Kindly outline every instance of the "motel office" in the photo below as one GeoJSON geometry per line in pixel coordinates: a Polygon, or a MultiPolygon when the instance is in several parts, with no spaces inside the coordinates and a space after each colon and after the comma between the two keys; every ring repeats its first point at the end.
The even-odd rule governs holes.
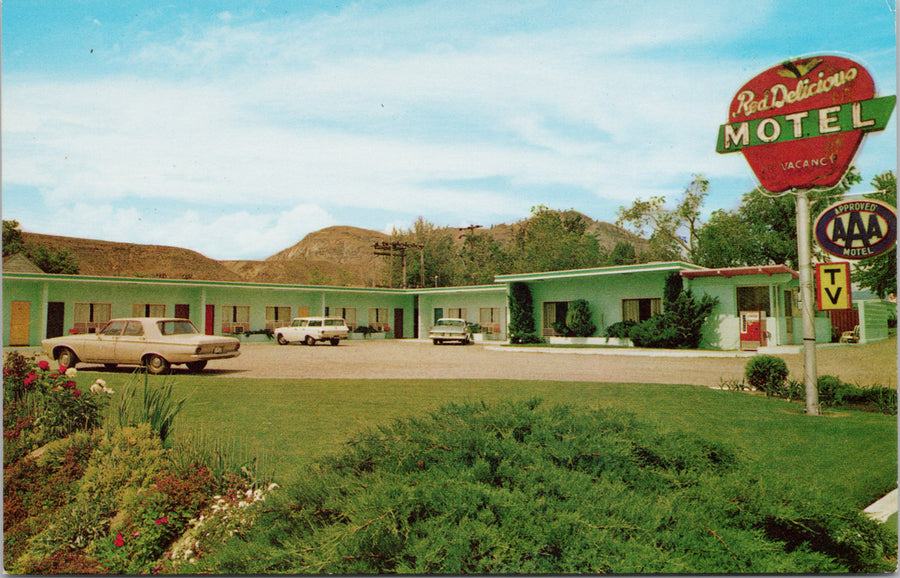
{"type": "MultiPolygon", "coordinates": [[[[709,294],[720,300],[705,327],[701,348],[731,350],[747,348],[748,320],[759,325],[754,348],[802,344],[797,273],[783,266],[708,269],[679,261],[588,269],[498,276],[492,285],[408,289],[362,288],[45,274],[34,272],[9,272],[3,275],[3,341],[8,346],[37,346],[43,338],[78,332],[93,332],[111,318],[135,316],[172,316],[190,318],[203,333],[225,335],[270,329],[289,324],[293,317],[327,315],[343,317],[352,329],[367,324],[387,337],[399,339],[427,338],[428,329],[439,317],[459,317],[480,326],[485,340],[507,339],[508,295],[512,283],[526,283],[532,295],[537,332],[546,337],[554,337],[553,323],[564,318],[568,304],[577,299],[587,300],[598,331],[621,320],[641,321],[662,310],[666,277],[676,272],[694,295],[709,294]]],[[[863,342],[886,338],[888,307],[876,301],[861,316],[863,342]]],[[[816,319],[817,341],[830,341],[830,320],[821,312],[816,319]]],[[[248,339],[266,341],[266,337],[255,335],[248,339]]]]}

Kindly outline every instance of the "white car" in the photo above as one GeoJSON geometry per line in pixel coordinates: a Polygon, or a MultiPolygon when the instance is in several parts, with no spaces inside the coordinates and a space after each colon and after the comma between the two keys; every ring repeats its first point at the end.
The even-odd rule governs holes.
{"type": "Polygon", "coordinates": [[[456,341],[464,345],[470,343],[470,333],[468,324],[465,320],[457,318],[440,318],[429,332],[429,339],[436,345],[452,341],[456,341]]]}
{"type": "Polygon", "coordinates": [[[150,373],[159,374],[167,372],[173,364],[185,364],[190,371],[197,372],[203,370],[209,360],[231,358],[239,355],[240,340],[230,337],[202,335],[190,320],[174,318],[123,318],[111,320],[96,333],[78,334],[45,339],[41,342],[44,353],[64,366],[72,368],[79,362],[88,363],[102,363],[108,368],[114,368],[117,364],[146,366],[150,373]]]}
{"type": "Polygon", "coordinates": [[[286,345],[292,342],[301,342],[310,346],[319,341],[328,341],[334,346],[339,345],[340,340],[349,338],[349,330],[343,318],[337,317],[306,317],[293,319],[290,326],[275,329],[275,337],[279,345],[286,345]]]}

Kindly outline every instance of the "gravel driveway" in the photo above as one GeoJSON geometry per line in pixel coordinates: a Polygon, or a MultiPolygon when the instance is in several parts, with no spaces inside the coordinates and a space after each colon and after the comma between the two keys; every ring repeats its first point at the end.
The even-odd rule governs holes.
{"type": "MultiPolygon", "coordinates": [[[[668,354],[655,350],[563,349],[502,347],[498,345],[434,345],[428,340],[372,340],[368,341],[345,341],[338,347],[322,344],[311,347],[300,345],[279,346],[272,343],[245,343],[240,357],[210,363],[204,374],[232,377],[268,378],[435,379],[516,379],[663,383],[717,386],[724,380],[740,380],[750,354],[731,352],[672,352],[668,354]]],[[[836,375],[849,382],[864,385],[876,384],[897,387],[896,337],[886,342],[862,346],[820,347],[817,351],[818,373],[836,375]]],[[[786,360],[793,376],[799,378],[803,373],[803,356],[798,353],[778,355],[786,360]]]]}

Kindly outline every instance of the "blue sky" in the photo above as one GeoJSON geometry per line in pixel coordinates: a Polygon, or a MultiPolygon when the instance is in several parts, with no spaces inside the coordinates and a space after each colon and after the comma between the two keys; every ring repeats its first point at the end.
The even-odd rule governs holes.
{"type": "MultiPolygon", "coordinates": [[[[757,183],[741,154],[716,155],[716,137],[734,93],[750,78],[787,58],[824,53],[849,56],[870,70],[880,95],[896,94],[895,0],[753,1],[361,2],[170,2],[66,0],[8,0],[2,4],[2,60],[3,218],[17,220],[26,231],[117,241],[181,246],[216,259],[262,259],[295,243],[309,232],[331,225],[349,225],[385,231],[408,227],[420,216],[439,225],[496,224],[524,219],[533,205],[579,210],[598,220],[614,222],[618,207],[659,194],[674,202],[698,173],[711,180],[705,211],[734,208],[757,183]]],[[[897,169],[896,112],[885,132],[869,135],[855,161],[866,183],[877,173],[897,169]]]]}

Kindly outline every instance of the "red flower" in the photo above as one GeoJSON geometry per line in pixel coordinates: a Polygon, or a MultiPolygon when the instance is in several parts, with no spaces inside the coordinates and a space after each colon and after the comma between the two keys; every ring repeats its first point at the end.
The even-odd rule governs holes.
{"type": "Polygon", "coordinates": [[[72,394],[73,392],[73,396],[77,399],[81,394],[81,391],[77,389],[73,389],[72,394]]]}
{"type": "Polygon", "coordinates": [[[76,382],[72,381],[68,381],[66,384],[66,387],[68,387],[72,389],[75,389],[76,387],[76,382]]]}
{"type": "Polygon", "coordinates": [[[48,370],[50,366],[49,362],[45,360],[41,360],[40,362],[39,360],[38,367],[42,370],[48,370]]]}
{"type": "Polygon", "coordinates": [[[157,525],[166,524],[167,522],[167,517],[164,517],[158,520],[155,520],[155,524],[157,525]]]}
{"type": "Polygon", "coordinates": [[[32,372],[27,375],[23,381],[23,386],[28,387],[37,379],[37,375],[33,372],[32,372]]]}
{"type": "Polygon", "coordinates": [[[61,375],[65,374],[68,368],[64,365],[60,365],[59,368],[58,373],[61,375]]]}
{"type": "Polygon", "coordinates": [[[120,547],[124,546],[124,540],[123,536],[119,533],[117,533],[115,538],[114,543],[116,547],[120,547]]]}

